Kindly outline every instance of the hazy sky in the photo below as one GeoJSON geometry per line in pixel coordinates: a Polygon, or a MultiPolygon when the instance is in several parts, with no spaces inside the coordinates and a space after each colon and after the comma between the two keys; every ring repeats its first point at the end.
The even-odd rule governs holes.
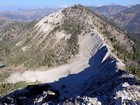
{"type": "Polygon", "coordinates": [[[140,4],[140,0],[0,0],[0,10],[12,10],[22,8],[37,8],[42,7],[40,8],[47,7],[63,7],[72,5],[77,4],[82,4],[88,6],[86,5],[90,6],[94,5],[95,6],[107,5],[112,4],[127,5],[129,5],[140,4]]]}

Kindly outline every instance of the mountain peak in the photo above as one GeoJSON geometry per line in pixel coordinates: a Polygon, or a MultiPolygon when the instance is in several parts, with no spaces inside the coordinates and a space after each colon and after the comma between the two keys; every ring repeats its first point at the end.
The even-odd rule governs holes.
{"type": "MultiPolygon", "coordinates": [[[[23,53],[24,57],[25,57],[25,61],[21,62],[17,62],[20,66],[20,64],[23,64],[30,67],[37,66],[41,66],[45,65],[50,67],[59,66],[66,63],[71,62],[71,61],[80,51],[79,42],[82,35],[89,34],[93,35],[98,33],[102,34],[100,39],[104,39],[107,38],[107,44],[109,44],[112,48],[118,46],[123,46],[128,52],[132,50],[133,48],[133,44],[128,38],[125,34],[127,34],[121,30],[111,22],[104,17],[92,12],[88,9],[85,7],[81,5],[76,5],[71,7],[70,7],[45,17],[38,22],[31,30],[29,30],[30,35],[26,35],[22,38],[23,40],[18,43],[22,43],[22,44],[14,49],[11,55],[15,55],[17,52],[19,53],[23,53]],[[37,58],[31,54],[36,52],[40,53],[39,54],[40,61],[36,60],[37,58]],[[33,59],[35,63],[31,64],[31,62],[33,59]],[[27,55],[32,55],[32,57],[28,57],[27,55]],[[61,51],[58,54],[57,51],[61,51]],[[49,43],[50,41],[54,43],[49,43]],[[121,40],[121,39],[125,39],[126,40],[121,40]],[[20,51],[18,52],[17,48],[20,51]],[[25,53],[30,53],[28,54],[25,53]],[[52,55],[51,57],[49,56],[52,55]]],[[[15,56],[11,56],[9,57],[12,63],[13,61],[12,59],[18,60],[15,56]]],[[[15,46],[19,45],[17,43],[15,46]]]]}

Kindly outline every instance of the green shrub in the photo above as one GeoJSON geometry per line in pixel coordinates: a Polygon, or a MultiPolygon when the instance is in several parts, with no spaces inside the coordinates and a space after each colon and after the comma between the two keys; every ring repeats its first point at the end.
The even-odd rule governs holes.
{"type": "Polygon", "coordinates": [[[3,96],[13,91],[18,89],[23,88],[28,85],[35,84],[39,83],[37,82],[33,83],[19,82],[15,84],[9,83],[0,84],[0,96],[3,96]]]}

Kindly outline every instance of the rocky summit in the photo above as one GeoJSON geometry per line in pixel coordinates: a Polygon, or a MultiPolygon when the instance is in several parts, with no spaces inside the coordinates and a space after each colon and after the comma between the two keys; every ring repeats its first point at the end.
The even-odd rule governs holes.
{"type": "Polygon", "coordinates": [[[117,48],[121,48],[128,52],[132,52],[134,42],[129,39],[126,35],[126,33],[104,17],[92,12],[88,9],[81,5],[75,5],[45,17],[38,22],[18,39],[10,51],[7,57],[6,61],[9,65],[20,66],[24,66],[26,70],[19,70],[12,73],[5,81],[8,83],[16,83],[22,81],[26,81],[27,83],[34,82],[38,82],[41,84],[35,85],[29,85],[24,88],[16,90],[0,98],[0,104],[5,105],[72,105],[136,105],[140,105],[140,83],[137,77],[128,72],[124,61],[119,57],[124,53],[119,52],[117,48]]]}

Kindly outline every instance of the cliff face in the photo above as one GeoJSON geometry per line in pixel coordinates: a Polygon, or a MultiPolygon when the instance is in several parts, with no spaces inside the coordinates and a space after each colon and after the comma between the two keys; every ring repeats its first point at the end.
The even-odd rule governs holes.
{"type": "MultiPolygon", "coordinates": [[[[29,105],[33,104],[37,105],[48,104],[88,104],[99,105],[103,104],[108,105],[115,104],[113,105],[130,104],[134,104],[138,105],[140,100],[140,88],[139,83],[134,75],[129,74],[125,69],[125,65],[120,59],[115,56],[115,51],[113,54],[114,47],[113,49],[114,44],[119,43],[128,51],[132,50],[133,43],[126,37],[124,32],[123,32],[106,20],[96,14],[91,12],[84,7],[80,5],[76,5],[53,14],[49,16],[44,18],[35,25],[29,35],[25,35],[15,46],[10,54],[11,60],[15,60],[18,65],[24,64],[24,66],[30,67],[30,70],[14,72],[6,81],[11,83],[15,83],[20,81],[33,82],[39,81],[46,84],[28,86],[23,89],[17,90],[5,96],[0,99],[1,104],[7,103],[8,104],[23,104],[29,105]],[[19,53],[19,56],[26,57],[20,62],[16,61],[18,57],[14,55],[19,53]],[[115,42],[111,42],[110,37],[114,38],[115,42]],[[106,30],[107,34],[103,34],[106,30]],[[41,69],[40,66],[45,66],[41,69]],[[123,37],[126,40],[122,40],[123,37]],[[31,66],[36,66],[37,68],[33,67],[31,66]]],[[[12,62],[13,64],[16,62],[12,62]]]]}

